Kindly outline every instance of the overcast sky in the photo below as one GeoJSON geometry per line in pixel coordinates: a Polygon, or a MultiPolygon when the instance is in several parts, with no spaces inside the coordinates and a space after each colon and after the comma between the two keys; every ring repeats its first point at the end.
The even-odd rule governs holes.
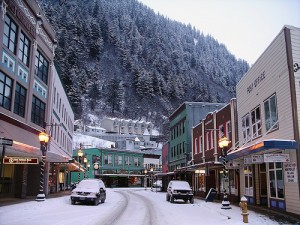
{"type": "Polygon", "coordinates": [[[290,25],[300,27],[300,0],[138,0],[155,11],[177,21],[194,26],[205,34],[210,34],[221,43],[225,44],[228,50],[237,57],[245,60],[252,65],[259,57],[281,30],[284,25],[290,25]]]}

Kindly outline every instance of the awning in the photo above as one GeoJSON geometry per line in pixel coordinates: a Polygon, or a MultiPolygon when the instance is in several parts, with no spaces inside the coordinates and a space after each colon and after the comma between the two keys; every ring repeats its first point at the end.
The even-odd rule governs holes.
{"type": "Polygon", "coordinates": [[[226,159],[227,161],[239,158],[256,153],[260,153],[259,152],[271,149],[297,149],[297,142],[294,140],[284,140],[272,139],[270,140],[265,140],[255,144],[242,148],[235,150],[237,151],[230,152],[227,154],[226,159]]]}

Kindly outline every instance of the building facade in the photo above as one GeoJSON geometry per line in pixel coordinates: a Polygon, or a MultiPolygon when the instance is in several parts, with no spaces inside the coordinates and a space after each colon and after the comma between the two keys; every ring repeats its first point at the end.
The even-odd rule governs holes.
{"type": "Polygon", "coordinates": [[[230,162],[236,162],[240,167],[240,192],[241,196],[245,196],[250,204],[266,206],[271,208],[300,215],[299,176],[299,165],[300,161],[299,146],[299,133],[300,91],[299,87],[300,81],[300,73],[299,69],[300,61],[300,29],[289,26],[285,26],[260,57],[240,81],[237,85],[237,103],[239,131],[239,148],[229,153],[226,159],[230,162]]]}
{"type": "Polygon", "coordinates": [[[169,158],[169,171],[172,172],[180,168],[187,166],[188,164],[192,164],[191,159],[192,150],[191,131],[192,127],[196,125],[210,112],[212,112],[224,106],[224,103],[218,103],[196,102],[184,102],[179,108],[175,110],[169,118],[170,124],[170,136],[169,138],[170,142],[169,151],[170,149],[169,158]]]}
{"type": "Polygon", "coordinates": [[[194,165],[189,168],[194,172],[194,185],[193,185],[196,195],[203,197],[207,195],[210,189],[213,188],[221,195],[225,192],[229,194],[229,198],[237,200],[239,195],[238,190],[238,182],[237,169],[232,166],[226,165],[227,174],[224,176],[224,166],[220,157],[225,155],[236,145],[237,139],[237,129],[236,125],[237,114],[236,99],[231,99],[229,103],[222,108],[206,115],[206,117],[197,125],[192,129],[193,153],[193,157],[194,165]],[[229,142],[228,148],[221,149],[218,144],[220,139],[224,138],[225,136],[229,142]]]}
{"type": "Polygon", "coordinates": [[[140,151],[128,151],[124,150],[107,148],[108,149],[100,148],[102,149],[94,148],[89,148],[85,149],[80,149],[84,152],[82,157],[78,157],[78,149],[73,151],[73,157],[81,164],[78,167],[78,171],[72,173],[72,182],[75,183],[85,178],[101,178],[105,183],[107,187],[120,187],[137,186],[141,187],[143,184],[144,174],[144,153],[140,151]],[[93,166],[98,163],[98,168],[93,166]],[[77,172],[80,170],[82,172],[77,172]]]}
{"type": "MultiPolygon", "coordinates": [[[[54,52],[57,44],[54,31],[43,14],[36,1],[25,1],[3,0],[1,4],[0,35],[1,60],[0,65],[0,137],[13,140],[12,146],[0,145],[1,156],[4,156],[5,160],[1,159],[1,195],[7,195],[22,198],[31,195],[37,195],[40,187],[40,173],[41,168],[39,164],[42,157],[41,147],[38,136],[41,131],[45,131],[50,135],[53,111],[52,106],[52,97],[53,89],[56,85],[54,79],[54,52]],[[23,162],[26,157],[26,163],[23,162]]],[[[44,188],[47,195],[48,191],[48,174],[50,162],[65,161],[70,152],[71,129],[73,116],[69,106],[67,110],[68,118],[64,115],[62,123],[70,133],[62,138],[62,130],[60,130],[58,139],[51,141],[48,145],[48,153],[46,157],[44,188]],[[58,151],[55,145],[56,140],[64,152],[58,151]]]]}

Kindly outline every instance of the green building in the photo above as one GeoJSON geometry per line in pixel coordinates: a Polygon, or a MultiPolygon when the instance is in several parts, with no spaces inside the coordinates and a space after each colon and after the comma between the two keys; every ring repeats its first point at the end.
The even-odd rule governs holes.
{"type": "Polygon", "coordinates": [[[175,170],[186,166],[191,163],[192,146],[191,139],[191,128],[200,123],[206,116],[209,112],[213,112],[225,106],[225,103],[219,103],[197,102],[185,102],[180,106],[169,116],[170,126],[170,134],[169,138],[170,142],[169,153],[169,161],[168,168],[170,173],[175,170]]]}
{"type": "Polygon", "coordinates": [[[143,176],[144,166],[144,153],[140,151],[123,150],[110,148],[89,148],[85,149],[81,149],[83,154],[80,158],[78,155],[79,149],[73,151],[73,158],[79,162],[80,167],[77,172],[72,172],[71,177],[71,182],[75,183],[85,178],[100,178],[103,180],[107,187],[118,187],[139,186],[143,186],[143,182],[144,174],[143,176]]]}

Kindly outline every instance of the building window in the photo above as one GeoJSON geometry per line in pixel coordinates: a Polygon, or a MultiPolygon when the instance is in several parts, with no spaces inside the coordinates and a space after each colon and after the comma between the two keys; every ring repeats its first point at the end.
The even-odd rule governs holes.
{"type": "Polygon", "coordinates": [[[19,54],[18,56],[21,61],[27,66],[29,65],[29,61],[30,47],[30,42],[29,40],[23,32],[21,32],[20,39],[19,54]]]}
{"type": "Polygon", "coordinates": [[[0,106],[8,110],[12,109],[11,108],[12,94],[12,90],[13,80],[4,74],[5,73],[0,72],[0,106]]]}
{"type": "Polygon", "coordinates": [[[278,128],[278,122],[277,107],[276,98],[276,94],[275,94],[272,96],[264,102],[265,114],[265,120],[266,132],[271,131],[278,128]]]}
{"type": "Polygon", "coordinates": [[[104,164],[107,165],[112,165],[112,155],[105,155],[104,158],[104,164]]]}
{"type": "Polygon", "coordinates": [[[245,143],[249,141],[250,139],[250,126],[249,122],[250,118],[248,117],[250,117],[249,113],[247,114],[243,117],[242,118],[242,127],[243,139],[243,143],[245,143]]]}
{"type": "Polygon", "coordinates": [[[260,137],[261,135],[261,120],[260,111],[260,107],[255,108],[253,111],[251,111],[252,132],[252,137],[255,138],[260,137]]]}
{"type": "Polygon", "coordinates": [[[223,124],[219,126],[219,130],[218,135],[219,139],[223,138],[224,136],[224,125],[223,124]]]}
{"type": "Polygon", "coordinates": [[[42,127],[44,127],[45,118],[46,104],[41,101],[41,100],[34,96],[33,95],[32,101],[32,105],[31,122],[32,122],[42,127]]]}
{"type": "Polygon", "coordinates": [[[245,184],[245,195],[249,196],[253,196],[253,180],[252,167],[250,166],[245,166],[244,168],[245,184]]]}
{"type": "Polygon", "coordinates": [[[139,158],[135,157],[134,158],[134,165],[136,166],[140,166],[139,158]]]}
{"type": "Polygon", "coordinates": [[[210,137],[211,143],[210,146],[212,150],[214,147],[214,131],[211,131],[210,133],[210,137]]]}
{"type": "Polygon", "coordinates": [[[39,77],[45,84],[47,84],[48,78],[48,70],[49,64],[47,60],[44,57],[38,50],[36,54],[35,65],[35,75],[39,77]]]}
{"type": "Polygon", "coordinates": [[[232,134],[231,125],[231,121],[227,121],[229,122],[226,122],[226,137],[230,142],[232,138],[231,139],[232,134]]]}
{"type": "Polygon", "coordinates": [[[200,136],[199,139],[199,153],[202,153],[203,149],[202,148],[203,141],[202,143],[202,136],[200,136]]]}
{"type": "Polygon", "coordinates": [[[25,115],[26,97],[27,92],[25,88],[23,87],[18,83],[16,85],[15,92],[14,109],[14,113],[22,117],[26,116],[25,115]]]}
{"type": "Polygon", "coordinates": [[[209,132],[207,132],[206,135],[206,142],[207,146],[206,150],[209,150],[210,149],[210,145],[209,132]]]}
{"type": "Polygon", "coordinates": [[[6,14],[5,17],[4,32],[3,39],[3,43],[9,50],[15,54],[16,47],[17,41],[17,26],[11,18],[6,14]]]}
{"type": "Polygon", "coordinates": [[[198,150],[199,152],[198,147],[198,138],[196,138],[194,143],[195,147],[195,154],[198,154],[198,150]]]}
{"type": "Polygon", "coordinates": [[[284,198],[284,187],[283,172],[282,163],[280,162],[277,162],[273,163],[269,163],[269,168],[270,186],[270,193],[271,197],[278,198],[284,198]]]}

